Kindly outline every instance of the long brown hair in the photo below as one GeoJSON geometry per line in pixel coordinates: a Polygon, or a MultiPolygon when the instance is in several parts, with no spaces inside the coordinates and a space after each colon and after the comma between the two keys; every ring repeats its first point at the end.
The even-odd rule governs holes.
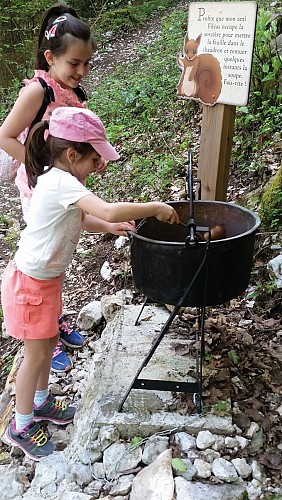
{"type": "Polygon", "coordinates": [[[58,138],[49,135],[45,141],[45,134],[49,127],[47,120],[36,124],[30,131],[25,146],[25,166],[27,174],[29,187],[33,189],[36,185],[38,177],[48,172],[54,165],[55,161],[62,158],[63,152],[72,146],[83,157],[89,156],[93,151],[93,147],[88,143],[75,142],[58,138]]]}
{"type": "Polygon", "coordinates": [[[46,11],[43,17],[38,40],[38,46],[36,56],[36,64],[35,69],[40,69],[48,72],[49,66],[45,58],[44,51],[49,50],[57,57],[67,52],[69,46],[72,41],[70,36],[86,42],[92,41],[93,50],[96,50],[96,43],[88,25],[79,19],[75,9],[63,3],[56,3],[46,11]],[[66,19],[57,23],[55,36],[50,37],[46,37],[45,33],[51,29],[55,20],[63,15],[66,19]]]}

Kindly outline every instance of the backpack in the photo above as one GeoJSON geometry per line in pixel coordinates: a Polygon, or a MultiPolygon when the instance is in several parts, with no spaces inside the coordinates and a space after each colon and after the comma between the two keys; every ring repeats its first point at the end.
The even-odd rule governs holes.
{"type": "MultiPolygon", "coordinates": [[[[15,180],[17,170],[20,164],[20,162],[15,159],[3,150],[0,147],[0,180],[3,181],[15,180]]],[[[29,132],[33,126],[37,123],[41,121],[44,115],[47,108],[51,102],[55,102],[54,92],[52,88],[47,84],[43,78],[38,77],[38,81],[42,86],[44,91],[44,95],[42,103],[40,108],[29,129],[29,132]]],[[[87,100],[86,94],[82,86],[79,86],[73,90],[81,101],[87,100]]]]}

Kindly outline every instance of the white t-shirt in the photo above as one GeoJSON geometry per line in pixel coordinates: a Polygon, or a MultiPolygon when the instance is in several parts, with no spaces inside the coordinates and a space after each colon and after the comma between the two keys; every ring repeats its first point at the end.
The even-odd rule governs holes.
{"type": "Polygon", "coordinates": [[[38,177],[37,184],[33,192],[30,208],[27,220],[27,227],[23,230],[19,243],[19,247],[15,255],[15,262],[19,270],[33,278],[40,279],[49,279],[61,275],[71,261],[73,253],[79,240],[83,216],[82,210],[72,204],[92,193],[73,176],[69,173],[53,167],[49,172],[38,177]]]}

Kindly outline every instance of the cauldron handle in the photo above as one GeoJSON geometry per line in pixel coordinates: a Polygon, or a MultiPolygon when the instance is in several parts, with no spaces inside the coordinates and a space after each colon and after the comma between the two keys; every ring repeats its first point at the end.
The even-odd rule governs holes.
{"type": "Polygon", "coordinates": [[[193,184],[192,161],[192,152],[193,151],[189,150],[188,155],[188,175],[187,182],[188,186],[189,202],[189,218],[187,226],[188,230],[188,235],[185,240],[185,247],[192,246],[196,246],[197,242],[196,235],[196,226],[194,218],[194,214],[193,193],[193,184]]]}

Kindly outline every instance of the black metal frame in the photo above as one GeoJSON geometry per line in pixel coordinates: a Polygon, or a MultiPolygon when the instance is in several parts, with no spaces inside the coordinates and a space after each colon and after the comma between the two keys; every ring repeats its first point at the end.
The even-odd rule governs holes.
{"type": "MultiPolygon", "coordinates": [[[[178,301],[158,336],[155,340],[150,350],[137,372],[131,384],[121,402],[118,408],[118,412],[121,412],[126,401],[132,389],[136,389],[180,392],[193,393],[193,400],[198,412],[201,413],[202,409],[202,363],[205,351],[204,344],[204,328],[208,266],[208,262],[210,242],[210,228],[195,226],[193,200],[194,196],[193,191],[193,183],[199,183],[199,189],[198,193],[200,196],[201,190],[201,185],[199,179],[193,180],[192,173],[192,158],[191,151],[189,151],[189,162],[187,181],[190,204],[190,209],[189,220],[187,225],[188,231],[188,235],[185,241],[185,246],[195,248],[198,244],[196,233],[199,231],[208,233],[205,252],[202,260],[183,296],[178,301]],[[196,382],[181,382],[139,378],[139,376],[150,360],[170,326],[172,322],[184,303],[199,274],[205,266],[205,276],[202,305],[199,309],[199,328],[197,332],[196,344],[200,346],[196,351],[196,382]]],[[[135,322],[135,326],[139,324],[139,320],[144,308],[150,299],[146,298],[135,322]]]]}

